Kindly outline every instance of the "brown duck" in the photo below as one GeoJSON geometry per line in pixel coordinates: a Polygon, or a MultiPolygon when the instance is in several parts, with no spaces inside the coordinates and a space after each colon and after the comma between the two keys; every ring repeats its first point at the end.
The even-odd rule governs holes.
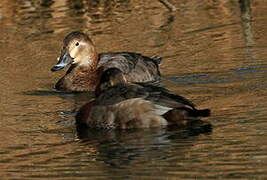
{"type": "Polygon", "coordinates": [[[146,82],[159,80],[160,75],[159,66],[161,58],[156,56],[152,57],[144,56],[138,53],[126,52],[115,52],[98,54],[92,40],[85,34],[81,32],[71,32],[64,39],[60,57],[58,59],[58,63],[52,67],[51,71],[57,71],[71,64],[71,66],[63,77],[56,83],[55,87],[57,90],[72,91],[94,91],[100,80],[101,76],[105,73],[106,75],[110,74],[113,78],[108,82],[110,85],[121,82],[146,82]]]}
{"type": "Polygon", "coordinates": [[[198,110],[192,102],[185,98],[171,92],[164,88],[147,83],[125,83],[123,84],[118,84],[98,92],[96,99],[82,106],[76,116],[76,122],[79,127],[87,127],[105,129],[120,129],[143,128],[160,127],[162,126],[173,125],[181,127],[185,127],[189,124],[197,124],[200,120],[201,117],[206,117],[210,115],[210,110],[208,109],[198,110]]]}

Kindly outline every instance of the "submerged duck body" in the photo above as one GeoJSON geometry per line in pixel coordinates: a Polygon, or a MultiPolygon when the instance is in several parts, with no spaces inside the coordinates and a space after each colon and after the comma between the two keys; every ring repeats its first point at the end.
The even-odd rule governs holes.
{"type": "Polygon", "coordinates": [[[139,83],[128,83],[126,84],[118,84],[103,91],[98,95],[96,99],[82,106],[76,117],[77,124],[80,126],[85,126],[93,128],[112,129],[120,129],[143,128],[159,127],[161,126],[174,125],[182,127],[188,124],[198,120],[202,117],[206,117],[210,115],[210,109],[197,110],[192,102],[185,98],[169,91],[164,88],[149,84],[139,83]]]}
{"type": "Polygon", "coordinates": [[[112,77],[109,82],[110,85],[115,84],[119,82],[123,83],[128,82],[144,82],[155,81],[160,78],[159,66],[161,59],[160,57],[150,57],[144,56],[138,53],[128,52],[114,52],[98,54],[92,40],[85,34],[81,32],[72,32],[66,36],[63,42],[63,46],[60,57],[58,59],[58,63],[52,67],[51,71],[57,71],[62,69],[68,65],[72,64],[66,73],[56,84],[55,89],[69,91],[94,91],[97,86],[98,85],[103,74],[108,75],[109,73],[112,77]]]}

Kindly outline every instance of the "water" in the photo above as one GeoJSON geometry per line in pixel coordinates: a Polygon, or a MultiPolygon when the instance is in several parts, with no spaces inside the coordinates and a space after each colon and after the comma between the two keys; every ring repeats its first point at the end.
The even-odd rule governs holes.
{"type": "Polygon", "coordinates": [[[178,10],[171,13],[160,1],[152,0],[141,1],[135,0],[121,1],[117,0],[109,1],[102,0],[96,1],[77,0],[73,1],[62,0],[58,1],[46,0],[0,0],[0,50],[1,54],[0,99],[0,171],[1,179],[103,179],[113,178],[123,179],[267,179],[267,112],[266,79],[267,73],[266,52],[267,42],[267,7],[263,0],[236,0],[170,1],[178,10]],[[212,108],[212,116],[206,119],[214,125],[212,133],[192,134],[187,131],[175,129],[150,129],[127,131],[90,131],[76,132],[74,114],[80,106],[91,99],[92,95],[86,93],[78,94],[68,94],[57,92],[53,89],[53,85],[65,72],[51,73],[50,69],[59,54],[61,43],[65,35],[74,30],[82,30],[91,36],[97,46],[98,52],[117,51],[134,51],[149,55],[160,55],[165,58],[161,68],[164,76],[162,82],[167,88],[191,99],[201,108],[212,108]]]}

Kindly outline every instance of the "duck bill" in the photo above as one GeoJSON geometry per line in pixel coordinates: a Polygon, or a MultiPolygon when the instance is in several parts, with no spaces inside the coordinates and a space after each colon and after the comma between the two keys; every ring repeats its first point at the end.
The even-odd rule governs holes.
{"type": "Polygon", "coordinates": [[[74,58],[71,57],[69,53],[65,50],[63,50],[60,57],[59,58],[58,63],[51,68],[51,70],[52,72],[57,71],[62,69],[68,65],[72,63],[74,58]]]}

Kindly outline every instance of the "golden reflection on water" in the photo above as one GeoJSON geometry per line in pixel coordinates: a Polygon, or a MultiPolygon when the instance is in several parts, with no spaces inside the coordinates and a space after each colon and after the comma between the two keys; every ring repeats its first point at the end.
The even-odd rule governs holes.
{"type": "Polygon", "coordinates": [[[69,1],[65,0],[0,0],[0,41],[1,63],[0,89],[1,97],[0,110],[1,124],[0,137],[0,173],[3,178],[13,177],[67,177],[76,178],[92,176],[106,177],[134,177],[185,178],[245,178],[260,179],[266,177],[266,99],[266,51],[267,7],[263,1],[238,0],[196,1],[180,1],[168,0],[176,7],[177,11],[170,11],[160,1],[152,0],[143,1],[133,0],[122,1],[116,0],[109,1],[103,0],[96,1],[82,0],[69,1]],[[214,133],[185,138],[183,133],[164,129],[133,132],[88,132],[89,140],[83,142],[76,132],[74,119],[75,111],[93,96],[88,94],[63,94],[53,90],[53,85],[65,72],[53,73],[49,70],[54,63],[59,53],[62,40],[67,33],[74,30],[82,30],[92,36],[99,52],[116,51],[133,51],[151,55],[160,55],[165,58],[161,67],[164,78],[162,83],[172,90],[193,100],[200,107],[212,109],[213,113],[209,120],[214,126],[214,133]]]}

